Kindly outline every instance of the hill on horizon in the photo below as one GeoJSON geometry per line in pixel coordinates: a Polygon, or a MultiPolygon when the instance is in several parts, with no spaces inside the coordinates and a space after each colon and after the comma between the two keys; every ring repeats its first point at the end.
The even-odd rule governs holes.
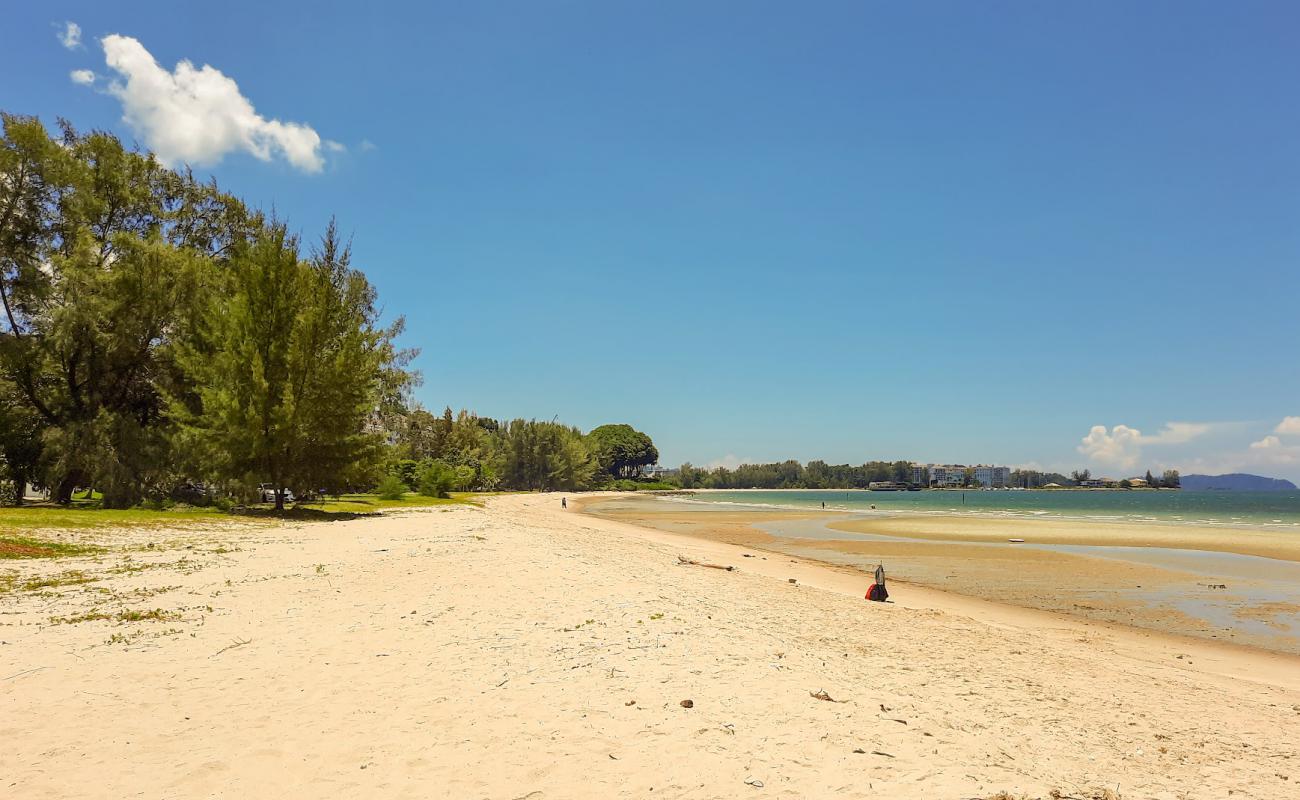
{"type": "Polygon", "coordinates": [[[1294,490],[1298,487],[1288,480],[1242,473],[1232,473],[1220,475],[1185,475],[1181,477],[1181,487],[1185,490],[1222,490],[1245,491],[1277,491],[1294,490]]]}

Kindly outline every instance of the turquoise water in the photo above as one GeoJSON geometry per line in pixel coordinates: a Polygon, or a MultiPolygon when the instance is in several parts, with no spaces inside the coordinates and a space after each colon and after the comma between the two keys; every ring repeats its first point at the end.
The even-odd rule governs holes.
{"type": "Polygon", "coordinates": [[[667,500],[725,509],[738,506],[803,510],[822,509],[849,512],[868,511],[874,505],[878,511],[915,513],[992,515],[1034,518],[1055,518],[1294,529],[1300,531],[1300,491],[1268,492],[1109,491],[1030,490],[1026,491],[964,491],[879,492],[834,490],[756,490],[707,492],[670,496],[667,500]]]}

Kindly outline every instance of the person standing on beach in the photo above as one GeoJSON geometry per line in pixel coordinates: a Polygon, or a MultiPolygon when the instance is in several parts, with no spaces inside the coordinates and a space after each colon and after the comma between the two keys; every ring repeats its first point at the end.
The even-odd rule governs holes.
{"type": "Polygon", "coordinates": [[[868,600],[883,602],[887,599],[888,595],[885,585],[885,572],[883,568],[883,564],[879,564],[875,570],[874,579],[874,583],[870,588],[867,595],[868,600]]]}
{"type": "Polygon", "coordinates": [[[567,498],[563,497],[562,496],[561,501],[562,509],[567,509],[567,498]]]}

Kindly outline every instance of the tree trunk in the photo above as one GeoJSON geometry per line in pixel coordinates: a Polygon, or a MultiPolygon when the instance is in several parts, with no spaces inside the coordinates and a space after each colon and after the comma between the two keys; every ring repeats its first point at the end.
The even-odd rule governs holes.
{"type": "Polygon", "coordinates": [[[16,472],[13,477],[14,493],[13,507],[20,507],[23,505],[27,482],[25,473],[21,472],[16,472]]]}
{"type": "Polygon", "coordinates": [[[73,472],[63,477],[56,488],[55,493],[55,502],[61,505],[70,505],[72,501],[72,497],[77,483],[80,476],[80,472],[73,472]]]}
{"type": "Polygon", "coordinates": [[[283,488],[275,488],[275,509],[277,513],[282,513],[284,510],[284,492],[283,488]]]}

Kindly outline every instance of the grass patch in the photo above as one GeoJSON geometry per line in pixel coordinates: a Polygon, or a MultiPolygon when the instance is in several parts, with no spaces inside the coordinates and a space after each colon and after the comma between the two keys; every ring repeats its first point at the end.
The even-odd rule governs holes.
{"type": "Polygon", "coordinates": [[[102,509],[92,502],[79,502],[67,507],[47,504],[0,508],[0,559],[41,558],[67,557],[102,552],[102,548],[86,545],[55,541],[32,535],[36,531],[58,530],[79,531],[110,528],[171,527],[189,524],[218,521],[229,517],[217,509],[180,506],[168,510],[132,509],[102,509]]]}
{"type": "Polygon", "coordinates": [[[50,617],[50,622],[53,625],[70,624],[76,624],[89,621],[108,620],[112,616],[96,609],[91,611],[69,617],[50,617]]]}
{"type": "Polygon", "coordinates": [[[51,625],[70,624],[76,624],[89,621],[112,620],[121,623],[148,621],[169,621],[181,619],[181,613],[156,608],[149,610],[124,610],[112,615],[96,609],[80,614],[69,617],[50,617],[51,625]]]}
{"type": "Polygon", "coordinates": [[[166,611],[162,609],[157,608],[144,611],[134,610],[128,610],[120,612],[114,618],[119,622],[159,621],[176,620],[181,618],[181,614],[177,612],[166,611]]]}
{"type": "Polygon", "coordinates": [[[457,505],[482,505],[475,499],[479,496],[475,493],[453,493],[447,498],[434,498],[409,492],[399,499],[384,499],[375,494],[348,494],[320,501],[302,502],[295,505],[293,510],[301,509],[336,514],[353,514],[358,516],[390,509],[433,507],[457,505]]]}
{"type": "Polygon", "coordinates": [[[29,536],[7,532],[0,528],[0,559],[47,558],[82,555],[99,552],[100,548],[84,545],[41,539],[29,536]]]}
{"type": "Polygon", "coordinates": [[[32,579],[22,584],[20,588],[25,591],[35,591],[62,586],[75,585],[88,583],[98,579],[90,576],[79,570],[70,570],[54,575],[32,579]]]}

